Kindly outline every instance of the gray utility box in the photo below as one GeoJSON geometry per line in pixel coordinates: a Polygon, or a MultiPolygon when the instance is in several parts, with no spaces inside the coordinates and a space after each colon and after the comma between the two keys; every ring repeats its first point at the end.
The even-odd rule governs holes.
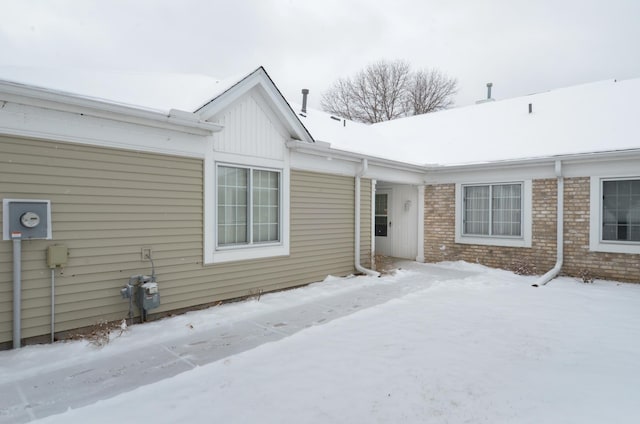
{"type": "Polygon", "coordinates": [[[50,200],[21,199],[3,199],[3,240],[11,240],[12,238],[29,239],[52,239],[50,200]]]}
{"type": "Polygon", "coordinates": [[[160,306],[160,296],[158,288],[158,284],[154,281],[146,281],[138,286],[137,295],[137,299],[138,307],[147,311],[156,308],[160,306]]]}

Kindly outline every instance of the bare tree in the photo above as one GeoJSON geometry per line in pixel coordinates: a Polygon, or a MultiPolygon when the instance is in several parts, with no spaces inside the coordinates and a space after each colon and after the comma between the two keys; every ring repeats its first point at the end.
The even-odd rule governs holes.
{"type": "Polygon", "coordinates": [[[405,116],[421,114],[446,108],[453,103],[452,96],[456,93],[457,81],[446,76],[437,70],[426,70],[412,72],[408,63],[404,61],[386,61],[382,60],[368,66],[352,77],[338,79],[327,92],[323,94],[321,103],[323,110],[350,120],[368,123],[373,123],[390,120],[405,116]]]}
{"type": "Polygon", "coordinates": [[[418,115],[445,109],[453,104],[453,96],[457,91],[457,79],[449,78],[437,69],[431,69],[429,70],[421,70],[413,73],[408,87],[407,96],[407,109],[411,115],[418,115]]]}

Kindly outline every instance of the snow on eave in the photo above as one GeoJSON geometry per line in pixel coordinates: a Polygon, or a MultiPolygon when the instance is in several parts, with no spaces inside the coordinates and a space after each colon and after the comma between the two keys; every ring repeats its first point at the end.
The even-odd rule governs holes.
{"type": "Polygon", "coordinates": [[[190,112],[173,109],[168,112],[160,110],[134,105],[43,87],[5,80],[0,80],[0,92],[3,101],[19,103],[32,106],[48,108],[56,110],[78,113],[119,120],[125,122],[138,123],[165,128],[195,130],[203,135],[221,130],[220,125],[199,120],[197,115],[190,112]]]}
{"type": "Polygon", "coordinates": [[[287,148],[309,154],[330,158],[336,158],[359,162],[366,159],[371,164],[376,164],[388,168],[403,170],[414,171],[423,173],[428,169],[423,165],[409,163],[366,154],[332,147],[330,143],[318,140],[313,144],[306,143],[301,141],[293,140],[287,143],[287,148]]]}
{"type": "Polygon", "coordinates": [[[151,113],[162,114],[166,115],[167,110],[114,100],[70,91],[47,87],[42,85],[26,83],[10,79],[0,79],[0,92],[8,92],[7,87],[11,86],[20,89],[22,95],[26,97],[40,98],[49,97],[55,97],[61,100],[66,99],[66,103],[70,104],[76,102],[92,102],[96,104],[111,105],[124,108],[141,111],[146,111],[151,113]]]}
{"type": "Polygon", "coordinates": [[[211,98],[203,103],[192,112],[198,113],[204,109],[204,108],[213,103],[220,97],[224,95],[249,77],[253,74],[259,71],[263,67],[259,67],[248,73],[242,74],[236,77],[232,77],[225,79],[218,93],[211,93],[211,98]]]}
{"type": "Polygon", "coordinates": [[[569,162],[596,162],[602,160],[619,159],[623,159],[636,157],[640,159],[640,148],[625,149],[589,152],[565,154],[535,157],[478,162],[470,162],[464,163],[439,165],[437,164],[425,165],[425,170],[433,172],[457,170],[466,170],[486,168],[507,167],[555,163],[556,161],[569,162]]]}
{"type": "Polygon", "coordinates": [[[40,66],[36,67],[0,65],[0,78],[32,86],[45,87],[60,91],[108,101],[114,103],[129,105],[139,108],[167,111],[174,109],[190,111],[219,91],[219,79],[203,74],[195,74],[107,70],[97,69],[52,67],[40,66]]]}

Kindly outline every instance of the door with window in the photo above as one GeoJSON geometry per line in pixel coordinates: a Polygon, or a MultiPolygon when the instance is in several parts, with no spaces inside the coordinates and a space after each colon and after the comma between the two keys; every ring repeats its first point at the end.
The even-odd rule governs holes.
{"type": "Polygon", "coordinates": [[[374,214],[375,222],[374,226],[375,242],[375,254],[390,256],[392,244],[391,239],[391,224],[392,226],[390,209],[391,205],[391,195],[390,191],[378,190],[375,195],[375,209],[374,214]]]}

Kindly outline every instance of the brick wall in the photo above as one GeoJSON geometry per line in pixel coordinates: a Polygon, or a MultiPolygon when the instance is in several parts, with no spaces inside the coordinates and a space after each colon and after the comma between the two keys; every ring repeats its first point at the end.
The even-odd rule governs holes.
{"type": "MultiPolygon", "coordinates": [[[[554,266],[556,259],[556,224],[557,184],[556,179],[541,179],[532,181],[532,247],[526,248],[460,244],[455,244],[455,184],[430,185],[425,188],[425,261],[430,262],[462,260],[498,268],[543,274],[554,266]]],[[[589,252],[589,177],[565,179],[564,265],[561,273],[571,276],[581,276],[586,272],[593,277],[626,281],[640,281],[640,255],[617,254],[589,252]]]]}
{"type": "Polygon", "coordinates": [[[591,277],[624,281],[640,282],[640,254],[629,254],[594,252],[589,251],[590,201],[590,180],[588,176],[579,178],[570,178],[565,180],[564,259],[563,274],[580,277],[586,271],[591,277]]]}

